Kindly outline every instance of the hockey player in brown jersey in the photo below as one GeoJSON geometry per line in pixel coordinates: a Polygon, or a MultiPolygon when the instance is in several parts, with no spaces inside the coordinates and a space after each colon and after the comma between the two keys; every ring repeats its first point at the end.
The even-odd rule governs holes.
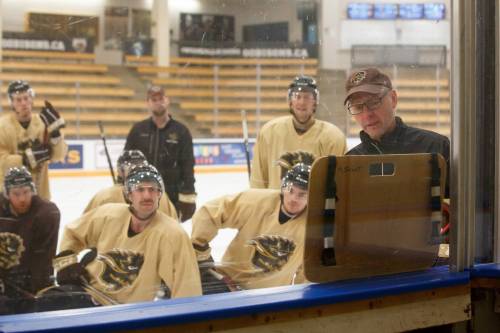
{"type": "Polygon", "coordinates": [[[51,263],[56,251],[60,218],[60,212],[54,203],[44,200],[37,195],[31,174],[25,166],[9,168],[4,178],[4,191],[0,196],[0,314],[9,314],[31,312],[34,308],[34,296],[36,292],[50,285],[53,272],[51,263]]]}
{"type": "Polygon", "coordinates": [[[219,287],[212,276],[226,276],[237,285],[244,289],[249,289],[288,285],[292,284],[302,265],[304,243],[308,180],[313,157],[309,154],[287,154],[289,170],[284,174],[280,190],[268,189],[250,189],[234,195],[227,195],[207,203],[193,215],[192,242],[197,254],[205,294],[226,291],[223,285],[219,287]],[[215,270],[217,274],[213,274],[214,269],[209,244],[221,228],[235,228],[239,231],[226,250],[220,263],[215,270]]]}
{"type": "MultiPolygon", "coordinates": [[[[132,168],[125,181],[126,192],[130,205],[122,203],[110,203],[94,209],[66,226],[60,246],[61,251],[54,260],[54,267],[57,273],[57,282],[61,286],[76,286],[89,295],[100,304],[109,304],[128,303],[155,300],[160,290],[164,298],[174,298],[201,295],[201,287],[196,258],[188,236],[179,223],[161,212],[157,211],[159,200],[164,190],[163,182],[156,168],[150,165],[139,165],[132,168]],[[85,249],[91,249],[79,262],[76,254],[85,249]]],[[[52,300],[49,305],[56,306],[66,306],[52,300]]],[[[78,301],[76,305],[84,303],[88,306],[92,303],[78,301]]],[[[67,308],[75,303],[65,302],[67,308]]]]}
{"type": "Polygon", "coordinates": [[[341,130],[331,123],[315,119],[316,108],[319,103],[319,94],[315,79],[305,76],[299,76],[294,79],[288,88],[288,99],[291,115],[277,118],[270,121],[263,126],[258,135],[253,152],[252,169],[250,184],[252,188],[268,188],[279,189],[281,185],[280,170],[276,163],[283,153],[300,150],[309,152],[317,157],[331,155],[343,155],[346,150],[346,139],[341,130]]]}
{"type": "Polygon", "coordinates": [[[63,119],[50,103],[45,100],[45,105],[39,113],[33,113],[34,91],[26,81],[17,80],[9,84],[7,93],[12,111],[0,119],[0,185],[7,168],[24,165],[30,170],[38,195],[46,200],[50,199],[50,195],[48,175],[48,167],[49,161],[63,161],[67,148],[61,129],[65,124],[63,119]]]}
{"type": "MultiPolygon", "coordinates": [[[[124,184],[124,180],[132,166],[141,164],[148,163],[142,152],[138,150],[125,150],[119,157],[117,163],[117,168],[118,172],[117,183],[96,193],[84,210],[85,213],[97,207],[107,203],[125,203],[127,202],[124,184]]],[[[165,193],[160,197],[159,210],[162,212],[176,220],[178,219],[176,209],[172,202],[169,199],[167,193],[165,193]]]]}

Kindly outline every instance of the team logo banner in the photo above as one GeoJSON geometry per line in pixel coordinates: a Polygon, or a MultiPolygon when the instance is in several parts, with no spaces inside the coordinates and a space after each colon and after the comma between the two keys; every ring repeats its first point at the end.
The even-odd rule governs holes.
{"type": "MultiPolygon", "coordinates": [[[[199,143],[194,145],[194,152],[196,165],[245,165],[246,163],[245,151],[243,143],[199,143]]],[[[250,153],[252,156],[253,148],[253,143],[249,144],[250,153]]]]}

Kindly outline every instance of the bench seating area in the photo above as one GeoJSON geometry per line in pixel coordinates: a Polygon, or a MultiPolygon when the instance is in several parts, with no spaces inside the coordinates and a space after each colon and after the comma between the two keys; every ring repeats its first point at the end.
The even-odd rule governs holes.
{"type": "MultiPolygon", "coordinates": [[[[67,123],[65,134],[69,138],[99,138],[99,130],[96,124],[98,120],[102,120],[108,137],[125,137],[130,129],[132,124],[146,117],[144,100],[143,96],[136,97],[136,92],[117,75],[111,73],[109,66],[95,63],[95,54],[51,52],[21,51],[3,50],[3,60],[0,64],[0,78],[2,92],[5,92],[10,81],[21,79],[30,82],[36,94],[34,109],[39,110],[43,105],[44,100],[48,100],[61,112],[67,123]]],[[[3,110],[11,109],[6,95],[2,93],[1,106],[3,110]]]]}
{"type": "MultiPolygon", "coordinates": [[[[112,71],[110,66],[95,64],[95,54],[3,50],[3,60],[0,64],[0,80],[2,92],[6,91],[8,83],[13,80],[22,79],[29,81],[37,93],[35,109],[42,107],[44,98],[50,101],[62,112],[67,121],[66,135],[71,138],[76,137],[87,138],[100,136],[95,121],[102,120],[106,129],[106,134],[112,137],[125,137],[133,123],[146,117],[144,90],[148,84],[162,85],[167,89],[175,117],[187,124],[195,137],[242,137],[241,110],[246,110],[250,136],[254,137],[259,129],[265,122],[288,113],[287,88],[294,77],[301,74],[319,77],[317,59],[269,59],[172,57],[170,67],[157,66],[155,57],[144,57],[126,56],[125,61],[128,66],[112,71]],[[133,78],[137,82],[127,82],[133,78]]],[[[398,92],[398,103],[397,112],[408,124],[436,131],[445,135],[450,135],[450,107],[447,70],[441,70],[441,76],[437,79],[434,69],[419,68],[410,70],[400,69],[393,83],[398,92]]],[[[350,136],[358,136],[359,126],[345,113],[344,118],[326,119],[332,120],[350,136]]],[[[10,108],[6,96],[2,94],[1,106],[5,110],[10,108]]],[[[333,79],[343,82],[346,74],[339,72],[333,79]]],[[[336,96],[344,96],[343,87],[332,93],[336,96]]],[[[333,105],[322,105],[327,109],[338,109],[333,105]]],[[[393,69],[381,69],[391,74],[393,69]]]]}
{"type": "Polygon", "coordinates": [[[46,61],[56,60],[59,61],[64,60],[72,62],[95,62],[95,53],[64,52],[46,51],[11,50],[13,49],[2,49],[2,55],[4,59],[8,59],[12,58],[17,59],[33,59],[38,61],[42,59],[46,61]]]}
{"type": "Polygon", "coordinates": [[[22,79],[30,82],[31,83],[58,83],[67,84],[69,83],[75,85],[76,83],[98,85],[116,85],[120,83],[119,78],[108,76],[68,74],[48,73],[37,73],[35,74],[19,71],[14,72],[0,72],[0,80],[9,82],[13,80],[22,79]]]}
{"type": "Polygon", "coordinates": [[[254,137],[257,129],[267,121],[279,116],[288,114],[288,106],[286,100],[287,88],[294,77],[301,74],[317,77],[317,59],[257,59],[235,58],[191,58],[175,57],[171,59],[171,66],[165,67],[144,64],[136,67],[137,74],[146,82],[164,86],[173,103],[178,106],[179,112],[190,120],[191,129],[196,128],[196,132],[203,137],[238,137],[242,136],[241,115],[241,110],[246,110],[249,124],[249,134],[254,137]],[[214,127],[214,122],[218,124],[217,128],[214,127]],[[260,117],[256,116],[260,111],[260,117]]]}
{"type": "MultiPolygon", "coordinates": [[[[202,136],[231,137],[241,137],[242,131],[240,110],[247,110],[250,136],[254,136],[256,132],[265,122],[279,116],[288,114],[288,106],[286,100],[286,91],[293,77],[302,74],[318,77],[317,59],[270,59],[214,58],[191,58],[173,57],[169,67],[156,66],[153,57],[135,67],[137,74],[146,82],[164,86],[175,105],[179,107],[180,113],[192,120],[190,128],[196,128],[202,136]]],[[[448,77],[435,78],[435,72],[424,69],[416,69],[417,74],[401,71],[393,83],[398,92],[398,114],[402,115],[407,123],[439,132],[449,136],[450,111],[448,86],[449,82],[448,77]]],[[[351,118],[346,132],[350,136],[358,136],[359,128],[351,118]]],[[[335,118],[335,123],[341,127],[346,122],[335,118]]],[[[343,96],[344,91],[337,91],[334,95],[343,96]]],[[[391,74],[391,68],[384,71],[391,74]]],[[[342,82],[346,78],[339,78],[342,82]]]]}
{"type": "MultiPolygon", "coordinates": [[[[105,97],[103,96],[119,97],[133,97],[135,93],[132,89],[128,88],[118,87],[89,87],[61,86],[46,86],[42,85],[42,86],[36,88],[36,93],[40,95],[48,95],[57,96],[58,99],[61,96],[74,96],[78,95],[85,96],[97,96],[105,97]]],[[[6,91],[8,86],[7,84],[2,84],[2,91],[6,91]]]]}
{"type": "Polygon", "coordinates": [[[82,64],[60,63],[48,63],[32,62],[10,61],[4,61],[0,63],[0,70],[5,71],[12,70],[13,72],[21,70],[28,70],[36,72],[41,71],[66,72],[97,73],[104,73],[108,72],[108,66],[104,65],[94,64],[82,64]]]}

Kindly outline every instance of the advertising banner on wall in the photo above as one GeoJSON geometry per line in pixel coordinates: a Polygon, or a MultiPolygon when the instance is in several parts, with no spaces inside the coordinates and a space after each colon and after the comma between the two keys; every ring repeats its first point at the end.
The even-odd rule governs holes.
{"type": "MultiPolygon", "coordinates": [[[[194,149],[195,161],[197,166],[224,165],[246,165],[246,157],[244,145],[243,143],[198,143],[194,145],[194,149]]],[[[253,143],[249,143],[250,158],[252,159],[253,143]]]]}
{"type": "MultiPolygon", "coordinates": [[[[196,166],[237,166],[246,165],[246,159],[245,146],[241,140],[223,140],[205,139],[203,140],[194,140],[193,146],[193,150],[196,166]]],[[[109,166],[103,143],[99,140],[74,140],[68,143],[68,152],[62,163],[51,163],[48,168],[57,170],[64,169],[97,170],[108,170],[109,166]]],[[[124,140],[107,140],[107,146],[113,168],[116,169],[116,163],[118,158],[122,152],[125,142],[124,140]]],[[[249,143],[249,148],[250,158],[252,158],[254,140],[249,143]]]]}
{"type": "Polygon", "coordinates": [[[42,51],[72,52],[89,53],[94,53],[94,43],[91,39],[83,38],[49,38],[36,33],[12,32],[3,32],[2,41],[2,48],[7,49],[21,50],[42,51]]]}
{"type": "Polygon", "coordinates": [[[68,151],[65,157],[63,162],[51,163],[49,166],[50,169],[82,169],[84,164],[83,165],[84,159],[84,153],[83,144],[68,144],[68,151]]]}
{"type": "Polygon", "coordinates": [[[180,56],[204,57],[230,57],[253,58],[315,58],[317,55],[317,45],[311,44],[299,45],[291,44],[265,45],[267,46],[259,45],[227,44],[221,45],[205,43],[202,47],[197,43],[192,43],[182,42],[179,46],[179,52],[180,56]]]}

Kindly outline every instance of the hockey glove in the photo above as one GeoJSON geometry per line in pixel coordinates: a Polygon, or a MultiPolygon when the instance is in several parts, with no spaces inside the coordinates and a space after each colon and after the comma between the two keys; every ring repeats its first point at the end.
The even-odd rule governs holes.
{"type": "Polygon", "coordinates": [[[260,269],[264,272],[276,271],[281,269],[288,261],[291,255],[293,254],[296,247],[295,243],[291,240],[278,235],[261,235],[249,241],[248,244],[255,247],[255,251],[252,260],[252,262],[255,267],[260,269]]]}
{"type": "Polygon", "coordinates": [[[180,193],[179,196],[179,200],[176,205],[176,208],[181,221],[182,222],[191,219],[191,218],[196,210],[196,194],[184,194],[180,193]]]}
{"type": "Polygon", "coordinates": [[[95,248],[91,248],[89,252],[84,255],[80,262],[79,262],[76,254],[70,250],[66,250],[58,254],[53,260],[53,266],[56,273],[56,280],[59,285],[71,284],[76,285],[81,285],[83,281],[90,281],[90,276],[88,272],[85,268],[89,263],[95,259],[97,255],[97,251],[95,248]]]}
{"type": "Polygon", "coordinates": [[[45,100],[45,107],[42,108],[39,115],[52,138],[60,136],[59,130],[65,126],[65,122],[63,118],[62,118],[57,110],[55,110],[51,103],[45,100]]]}
{"type": "Polygon", "coordinates": [[[50,153],[49,146],[36,141],[28,148],[24,150],[23,157],[23,164],[27,167],[33,170],[42,163],[46,161],[50,160],[50,153]]]}

